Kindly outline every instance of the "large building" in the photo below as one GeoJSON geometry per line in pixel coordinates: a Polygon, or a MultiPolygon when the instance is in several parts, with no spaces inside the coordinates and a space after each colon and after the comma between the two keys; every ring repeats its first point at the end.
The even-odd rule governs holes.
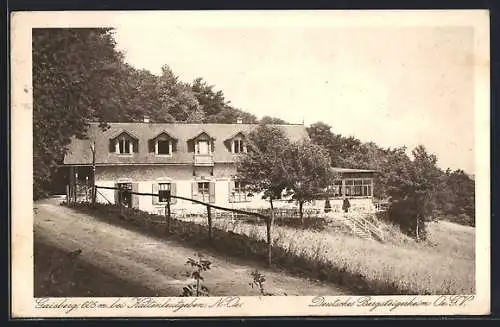
{"type": "MultiPolygon", "coordinates": [[[[243,184],[237,180],[235,162],[236,157],[246,151],[245,135],[258,125],[252,124],[194,124],[174,123],[168,124],[144,122],[140,123],[110,123],[108,129],[102,130],[97,123],[92,123],[88,130],[88,138],[83,140],[74,138],[64,159],[64,166],[68,167],[69,180],[67,190],[68,199],[77,199],[91,184],[93,177],[92,163],[93,161],[92,148],[95,143],[95,183],[99,186],[126,188],[134,192],[158,194],[158,197],[131,195],[107,189],[99,189],[97,201],[107,203],[122,203],[128,206],[154,213],[160,212],[165,208],[167,191],[174,195],[195,199],[226,207],[246,209],[266,208],[270,205],[258,194],[254,195],[246,193],[243,184]]],[[[341,198],[347,196],[350,200],[353,208],[359,207],[363,210],[371,210],[373,206],[373,171],[338,168],[332,168],[340,173],[341,178],[334,184],[328,192],[333,211],[340,210],[341,198]]],[[[301,125],[273,125],[282,129],[287,137],[293,142],[308,137],[305,126],[301,125]]],[[[181,200],[172,200],[172,210],[177,211],[193,212],[204,210],[204,206],[181,200]]],[[[319,199],[308,205],[322,209],[326,199],[319,199]]],[[[282,200],[277,206],[292,206],[295,204],[282,200]]]]}

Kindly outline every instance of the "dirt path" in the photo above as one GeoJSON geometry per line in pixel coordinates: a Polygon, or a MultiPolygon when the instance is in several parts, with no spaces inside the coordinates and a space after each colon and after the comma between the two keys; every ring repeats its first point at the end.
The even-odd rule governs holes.
{"type": "MultiPolygon", "coordinates": [[[[194,257],[197,251],[174,241],[158,240],[94,219],[88,215],[76,212],[53,201],[45,201],[36,204],[35,221],[35,232],[38,237],[61,249],[68,251],[82,250],[78,258],[122,279],[141,284],[153,291],[152,296],[178,296],[189,280],[183,275],[189,269],[185,264],[188,257],[194,257]]],[[[206,253],[202,254],[213,263],[212,269],[204,273],[206,285],[213,296],[222,295],[238,295],[243,296],[258,295],[258,292],[248,285],[251,281],[250,272],[256,267],[240,262],[231,261],[206,253]]],[[[268,292],[278,295],[344,295],[345,291],[332,285],[295,277],[284,273],[258,268],[266,277],[265,287],[268,292]]]]}

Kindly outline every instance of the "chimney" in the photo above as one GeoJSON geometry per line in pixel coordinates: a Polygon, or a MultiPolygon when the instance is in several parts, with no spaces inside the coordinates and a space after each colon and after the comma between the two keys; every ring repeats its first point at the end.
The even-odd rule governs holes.
{"type": "Polygon", "coordinates": [[[242,124],[242,122],[243,122],[241,117],[238,117],[236,121],[237,124],[242,124]]]}
{"type": "Polygon", "coordinates": [[[150,121],[150,117],[148,116],[144,116],[143,121],[145,123],[149,123],[150,121]]]}

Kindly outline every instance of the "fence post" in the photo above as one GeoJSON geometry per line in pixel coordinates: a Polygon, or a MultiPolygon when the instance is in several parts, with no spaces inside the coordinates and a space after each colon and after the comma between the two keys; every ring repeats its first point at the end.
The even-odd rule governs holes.
{"type": "Polygon", "coordinates": [[[92,195],[92,206],[95,206],[96,202],[97,186],[94,184],[92,188],[91,197],[92,195]]]}
{"type": "Polygon", "coordinates": [[[209,206],[207,206],[208,222],[208,235],[209,243],[213,242],[212,241],[212,222],[211,211],[211,207],[209,206]]]}
{"type": "Polygon", "coordinates": [[[267,235],[268,253],[268,263],[270,267],[272,263],[272,253],[271,234],[271,217],[266,217],[266,227],[267,235]]]}
{"type": "Polygon", "coordinates": [[[171,224],[171,209],[170,204],[171,200],[170,196],[170,192],[168,192],[167,197],[167,203],[165,208],[166,220],[166,233],[169,234],[171,233],[170,222],[171,224]]]}
{"type": "Polygon", "coordinates": [[[120,217],[123,219],[125,219],[124,211],[124,207],[122,201],[123,193],[124,195],[123,189],[119,188],[118,191],[118,204],[120,208],[120,217]]]}

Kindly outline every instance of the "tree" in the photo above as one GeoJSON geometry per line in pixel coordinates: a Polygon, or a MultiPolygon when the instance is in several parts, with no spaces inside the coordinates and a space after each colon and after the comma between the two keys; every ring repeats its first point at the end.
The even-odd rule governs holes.
{"type": "Polygon", "coordinates": [[[242,110],[234,108],[230,106],[225,106],[220,112],[215,115],[209,116],[206,117],[206,123],[220,123],[229,124],[236,123],[237,119],[241,119],[243,123],[251,124],[259,122],[256,116],[252,114],[245,112],[242,110]]]}
{"type": "MultiPolygon", "coordinates": [[[[354,137],[348,137],[332,133],[330,126],[322,122],[317,122],[308,127],[307,131],[312,142],[322,146],[328,151],[332,165],[336,167],[343,167],[376,170],[374,181],[376,186],[373,193],[376,198],[383,199],[392,198],[392,201],[401,203],[402,199],[401,194],[408,194],[412,186],[411,182],[413,177],[408,176],[415,170],[414,164],[407,154],[405,147],[391,148],[383,148],[372,142],[362,142],[354,137]]],[[[449,169],[446,173],[434,165],[430,175],[425,175],[434,186],[432,203],[435,213],[439,213],[456,222],[469,225],[474,223],[474,181],[470,176],[460,171],[453,172],[449,169]]],[[[402,227],[409,233],[415,233],[416,226],[410,228],[411,231],[407,230],[407,225],[403,218],[402,227]]],[[[417,205],[416,202],[412,204],[406,203],[405,211],[411,205],[417,205]]],[[[421,155],[426,149],[415,149],[421,155]]],[[[402,205],[394,203],[394,211],[398,208],[402,205]]],[[[422,161],[431,161],[438,158],[428,158],[422,161]]],[[[421,158],[417,156],[416,165],[421,158]]],[[[422,181],[417,182],[421,185],[422,181]]]]}
{"type": "Polygon", "coordinates": [[[327,187],[332,185],[336,176],[332,169],[329,156],[327,152],[323,147],[313,143],[309,140],[305,139],[291,144],[286,152],[286,164],[288,168],[286,171],[286,177],[288,181],[288,189],[292,194],[292,199],[298,202],[299,208],[299,214],[302,221],[303,218],[303,207],[304,203],[316,199],[318,195],[324,192],[327,187]]]}
{"type": "Polygon", "coordinates": [[[241,181],[248,185],[249,191],[257,193],[263,192],[263,198],[269,200],[271,211],[271,218],[268,224],[268,240],[269,261],[271,257],[271,244],[272,246],[271,230],[274,223],[274,210],[273,201],[281,198],[284,191],[288,186],[286,153],[291,144],[282,129],[272,126],[260,125],[248,134],[247,140],[248,144],[247,146],[248,152],[240,157],[236,162],[238,177],[241,181]]]}
{"type": "Polygon", "coordinates": [[[215,85],[210,85],[200,77],[197,77],[193,82],[191,86],[191,90],[193,91],[196,98],[201,107],[202,110],[206,116],[214,116],[220,113],[225,107],[229,105],[229,102],[225,100],[224,94],[221,90],[215,91],[214,89],[215,85]]]}
{"type": "Polygon", "coordinates": [[[331,133],[331,126],[328,125],[322,122],[317,122],[308,127],[307,131],[312,142],[322,146],[329,152],[332,165],[338,167],[363,168],[369,168],[364,165],[367,161],[360,157],[354,158],[353,156],[358,154],[361,151],[362,145],[361,141],[353,137],[344,137],[338,134],[331,133]]]}
{"type": "Polygon", "coordinates": [[[122,66],[122,56],[115,48],[115,43],[110,29],[102,28],[62,28],[60,29],[34,29],[32,34],[33,76],[33,151],[34,199],[39,198],[48,194],[52,176],[57,170],[63,159],[72,136],[84,139],[89,120],[97,120],[104,122],[107,118],[106,110],[112,111],[121,106],[120,100],[113,96],[114,90],[106,86],[112,77],[122,66]]]}
{"type": "Polygon", "coordinates": [[[278,118],[268,116],[264,116],[260,121],[261,124],[272,125],[277,125],[288,124],[285,120],[278,118]]]}
{"type": "Polygon", "coordinates": [[[437,156],[427,153],[425,146],[419,145],[412,152],[414,159],[410,162],[405,162],[398,173],[392,176],[395,180],[393,185],[399,184],[399,187],[394,187],[390,189],[391,196],[393,202],[389,210],[389,217],[395,222],[401,226],[404,231],[413,236],[419,241],[426,238],[426,222],[431,219],[436,207],[436,188],[439,183],[440,172],[437,166],[437,156]]]}
{"type": "Polygon", "coordinates": [[[451,171],[449,168],[441,177],[440,190],[437,200],[440,213],[450,220],[461,224],[474,226],[475,214],[475,183],[473,179],[462,170],[451,171]]]}
{"type": "MultiPolygon", "coordinates": [[[[161,105],[159,114],[165,117],[169,118],[171,117],[166,116],[167,113],[177,121],[187,121],[193,112],[199,112],[200,110],[200,105],[196,97],[189,84],[181,82],[178,77],[173,72],[167,64],[162,67],[162,73],[158,80],[159,84],[158,86],[160,95],[160,101],[161,105]]],[[[155,122],[168,122],[162,120],[162,117],[156,117],[155,122]]],[[[200,113],[195,113],[195,117],[200,118],[200,113]]]]}
{"type": "Polygon", "coordinates": [[[250,132],[247,137],[248,144],[247,146],[248,152],[244,154],[236,162],[238,175],[242,182],[246,183],[251,191],[258,192],[263,192],[263,198],[270,201],[271,209],[273,206],[273,200],[280,199],[289,182],[287,178],[287,170],[286,153],[290,146],[290,142],[281,128],[264,125],[260,125],[250,132]]]}

